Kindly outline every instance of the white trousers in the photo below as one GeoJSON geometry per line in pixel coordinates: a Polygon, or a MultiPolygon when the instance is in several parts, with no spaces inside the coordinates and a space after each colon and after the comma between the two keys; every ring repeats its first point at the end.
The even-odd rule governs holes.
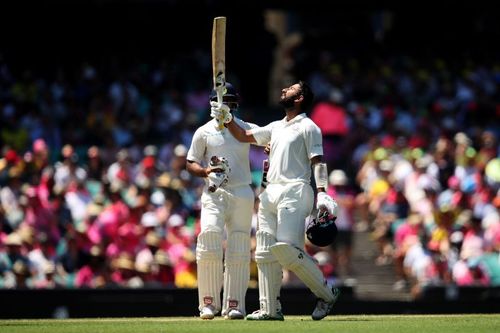
{"type": "Polygon", "coordinates": [[[250,232],[254,203],[254,193],[250,186],[246,185],[233,188],[219,188],[214,193],[210,192],[205,189],[201,197],[202,208],[201,211],[201,232],[208,230],[212,231],[223,232],[225,227],[228,234],[235,231],[244,232],[250,232]]]}
{"type": "Polygon", "coordinates": [[[311,185],[302,183],[293,184],[274,184],[268,185],[265,191],[260,195],[259,218],[259,228],[257,234],[257,246],[256,259],[259,269],[259,295],[261,311],[273,316],[280,311],[281,305],[279,301],[279,291],[281,283],[281,275],[277,272],[280,266],[295,273],[311,290],[317,297],[329,302],[333,300],[333,293],[326,283],[323,274],[313,259],[304,252],[305,232],[305,219],[312,212],[314,195],[311,185]]]}
{"type": "Polygon", "coordinates": [[[246,185],[232,188],[219,188],[213,193],[205,190],[201,198],[201,230],[198,238],[197,251],[199,310],[208,305],[212,305],[217,312],[221,310],[224,315],[229,309],[236,308],[245,313],[245,297],[249,281],[250,249],[250,234],[254,203],[254,193],[250,186],[246,185]],[[227,237],[225,252],[223,254],[224,231],[227,237]],[[220,294],[222,286],[224,286],[223,298],[221,303],[220,294]]]}
{"type": "Polygon", "coordinates": [[[260,203],[258,215],[259,224],[258,229],[267,233],[275,237],[278,242],[284,242],[303,249],[305,240],[305,219],[312,211],[314,199],[314,193],[310,184],[300,183],[293,183],[289,184],[269,184],[264,192],[259,195],[260,203]]]}

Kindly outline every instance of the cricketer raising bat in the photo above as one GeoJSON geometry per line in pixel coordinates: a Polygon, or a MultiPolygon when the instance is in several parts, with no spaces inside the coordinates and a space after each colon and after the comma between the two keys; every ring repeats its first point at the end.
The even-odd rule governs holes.
{"type": "MultiPolygon", "coordinates": [[[[225,46],[226,24],[226,17],[215,17],[213,21],[212,40],[212,59],[213,77],[214,87],[217,97],[217,102],[222,104],[223,100],[224,91],[226,87],[225,72],[225,46]]],[[[224,127],[223,119],[218,119],[218,130],[222,130],[224,127]]]]}

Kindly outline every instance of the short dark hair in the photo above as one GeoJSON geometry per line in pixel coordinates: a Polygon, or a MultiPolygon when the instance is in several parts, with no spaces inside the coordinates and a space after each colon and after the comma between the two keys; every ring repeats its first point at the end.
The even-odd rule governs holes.
{"type": "Polygon", "coordinates": [[[297,83],[300,85],[301,91],[301,95],[303,96],[303,100],[301,106],[303,110],[308,110],[311,106],[313,102],[314,96],[314,94],[311,89],[309,85],[304,81],[301,80],[297,83]]]}

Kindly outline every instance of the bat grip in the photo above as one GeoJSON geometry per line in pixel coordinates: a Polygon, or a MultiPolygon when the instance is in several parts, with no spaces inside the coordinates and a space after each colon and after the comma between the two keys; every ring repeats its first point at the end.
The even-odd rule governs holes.
{"type": "MultiPolygon", "coordinates": [[[[224,103],[223,102],[223,87],[220,87],[216,89],[217,101],[220,104],[224,103]]],[[[223,129],[224,127],[224,118],[220,118],[222,119],[217,119],[218,123],[218,127],[217,128],[219,131],[223,129]]]]}

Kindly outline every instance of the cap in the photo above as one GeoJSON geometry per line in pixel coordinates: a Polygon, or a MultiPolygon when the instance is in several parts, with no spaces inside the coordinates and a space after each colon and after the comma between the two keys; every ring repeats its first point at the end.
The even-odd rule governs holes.
{"type": "Polygon", "coordinates": [[[340,186],[347,185],[348,181],[348,179],[344,171],[339,169],[336,169],[331,172],[329,176],[329,180],[330,184],[336,186],[340,186]]]}
{"type": "Polygon", "coordinates": [[[176,227],[184,225],[184,220],[181,215],[178,214],[174,214],[170,216],[168,220],[168,225],[171,227],[176,227]]]}
{"type": "Polygon", "coordinates": [[[166,200],[164,193],[161,191],[156,191],[152,193],[150,199],[152,203],[156,206],[160,206],[164,204],[166,200]]]}
{"type": "Polygon", "coordinates": [[[144,155],[147,156],[156,156],[157,154],[157,150],[156,146],[152,145],[147,145],[144,149],[144,155]]]}
{"type": "Polygon", "coordinates": [[[174,148],[174,152],[175,156],[180,157],[185,157],[187,154],[187,150],[186,146],[182,144],[179,144],[174,148]]]}
{"type": "Polygon", "coordinates": [[[313,256],[317,261],[320,266],[327,264],[331,261],[331,257],[329,253],[325,251],[319,251],[313,256]]]}
{"type": "Polygon", "coordinates": [[[141,224],[145,227],[155,227],[159,225],[159,222],[157,217],[155,213],[153,212],[147,212],[143,214],[141,220],[141,224]]]}

